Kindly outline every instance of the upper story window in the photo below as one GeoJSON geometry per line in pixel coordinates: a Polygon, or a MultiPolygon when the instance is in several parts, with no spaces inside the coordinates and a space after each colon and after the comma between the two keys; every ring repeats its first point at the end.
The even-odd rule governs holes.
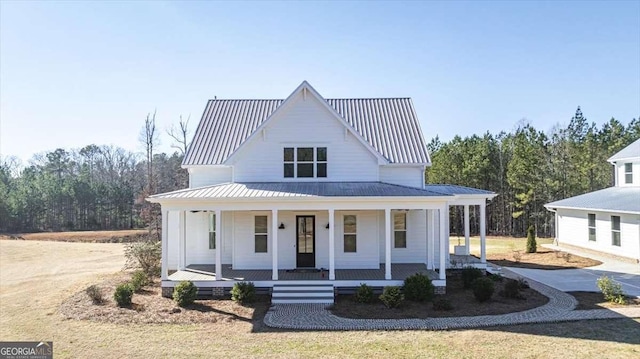
{"type": "Polygon", "coordinates": [[[284,147],[283,158],[284,162],[283,173],[285,178],[327,178],[327,147],[284,147]]]}
{"type": "Polygon", "coordinates": [[[633,182],[633,168],[632,163],[625,163],[625,184],[632,184],[633,182]]]}

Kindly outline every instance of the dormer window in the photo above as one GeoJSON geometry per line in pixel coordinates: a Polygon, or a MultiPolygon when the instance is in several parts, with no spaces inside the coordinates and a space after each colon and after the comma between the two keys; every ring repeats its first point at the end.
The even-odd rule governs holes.
{"type": "Polygon", "coordinates": [[[632,163],[625,163],[625,184],[632,184],[633,182],[633,168],[632,163]]]}
{"type": "Polygon", "coordinates": [[[283,174],[285,178],[327,178],[327,147],[285,147],[283,153],[284,166],[283,169],[283,174]]]}

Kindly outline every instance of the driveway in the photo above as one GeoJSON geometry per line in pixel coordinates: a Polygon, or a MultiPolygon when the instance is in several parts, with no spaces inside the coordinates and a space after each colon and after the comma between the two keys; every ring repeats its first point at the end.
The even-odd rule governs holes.
{"type": "Polygon", "coordinates": [[[601,276],[604,275],[611,277],[622,285],[624,291],[627,295],[640,297],[640,264],[632,264],[575,250],[569,250],[552,246],[545,245],[545,247],[566,251],[580,256],[593,258],[602,262],[602,264],[594,267],[579,269],[547,270],[518,268],[510,267],[507,269],[521,276],[530,278],[562,291],[599,291],[595,281],[601,276]]]}

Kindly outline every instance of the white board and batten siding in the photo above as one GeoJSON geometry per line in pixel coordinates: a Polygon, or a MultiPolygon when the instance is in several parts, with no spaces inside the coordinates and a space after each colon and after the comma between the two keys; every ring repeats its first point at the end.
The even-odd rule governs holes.
{"type": "Polygon", "coordinates": [[[563,209],[558,209],[558,240],[559,244],[567,244],[629,258],[640,259],[640,215],[634,214],[622,214],[606,212],[563,209]],[[620,246],[616,246],[612,244],[612,230],[611,215],[620,215],[620,246]],[[592,213],[596,215],[596,241],[589,241],[588,220],[588,213],[592,213]]]}
{"type": "Polygon", "coordinates": [[[423,175],[424,166],[380,166],[379,171],[379,180],[382,182],[399,185],[420,188],[424,187],[423,182],[424,178],[423,175]]]}
{"type": "Polygon", "coordinates": [[[304,99],[301,93],[290,100],[296,102],[283,109],[271,119],[266,127],[243,145],[232,160],[234,168],[234,181],[239,182],[256,182],[301,181],[378,181],[378,160],[375,155],[353,136],[345,128],[315,97],[308,95],[304,99]],[[283,178],[283,151],[284,147],[327,147],[327,178],[283,178]]]}
{"type": "Polygon", "coordinates": [[[616,186],[624,187],[627,186],[640,186],[640,161],[636,160],[630,161],[620,161],[616,163],[616,182],[617,180],[616,186]],[[626,183],[625,178],[626,172],[625,163],[632,163],[632,183],[626,183]]]}
{"type": "Polygon", "coordinates": [[[232,167],[226,166],[200,166],[198,167],[191,167],[188,169],[189,173],[189,188],[194,188],[232,182],[232,167]]]}

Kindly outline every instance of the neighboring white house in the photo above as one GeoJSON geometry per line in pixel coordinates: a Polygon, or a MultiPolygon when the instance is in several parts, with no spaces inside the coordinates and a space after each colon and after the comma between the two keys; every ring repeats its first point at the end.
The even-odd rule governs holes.
{"type": "Polygon", "coordinates": [[[449,264],[448,206],[465,206],[466,245],[455,262],[485,267],[485,205],[496,194],[484,190],[448,185],[424,185],[424,171],[431,162],[411,98],[325,99],[305,81],[286,100],[209,100],[184,159],[182,167],[188,169],[190,188],[152,196],[147,200],[161,204],[163,220],[162,247],[162,285],[165,296],[180,280],[192,280],[203,294],[209,289],[217,296],[238,281],[252,281],[259,288],[273,288],[273,295],[284,302],[309,301],[305,296],[323,296],[313,291],[330,292],[332,302],[334,288],[352,288],[364,283],[377,287],[402,284],[407,275],[419,272],[432,276],[435,286],[445,289],[445,267],[449,264]],[[479,206],[482,255],[480,259],[469,256],[468,234],[469,206],[479,206]]]}
{"type": "Polygon", "coordinates": [[[556,239],[559,244],[576,246],[634,260],[640,262],[640,138],[607,160],[615,167],[615,186],[546,204],[548,210],[555,212],[556,220],[556,239]]]}

